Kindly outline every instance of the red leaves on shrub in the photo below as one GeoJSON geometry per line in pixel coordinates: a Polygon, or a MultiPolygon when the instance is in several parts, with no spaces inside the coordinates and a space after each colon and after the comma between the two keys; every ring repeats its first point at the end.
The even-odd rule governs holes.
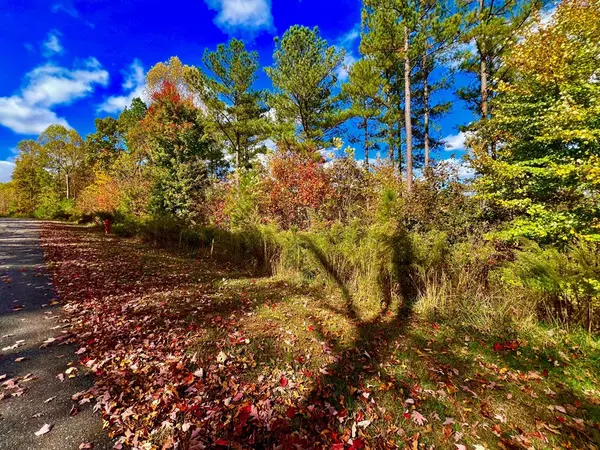
{"type": "Polygon", "coordinates": [[[270,216],[276,218],[285,229],[294,226],[304,228],[308,226],[311,213],[318,212],[319,208],[323,206],[327,199],[332,198],[334,193],[331,181],[324,168],[322,159],[308,153],[284,152],[280,151],[270,160],[270,177],[264,182],[266,213],[270,216]]]}

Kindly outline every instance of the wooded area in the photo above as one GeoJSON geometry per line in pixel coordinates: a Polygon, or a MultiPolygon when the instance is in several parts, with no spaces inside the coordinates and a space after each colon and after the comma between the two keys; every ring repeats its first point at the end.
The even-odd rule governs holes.
{"type": "Polygon", "coordinates": [[[159,352],[175,385],[155,409],[148,407],[158,368],[139,390],[104,405],[110,429],[127,444],[147,448],[477,448],[596,448],[600,438],[599,344],[600,312],[600,1],[564,0],[551,7],[538,0],[363,0],[359,61],[347,65],[344,50],[327,42],[317,30],[295,25],[274,41],[273,66],[260,68],[258,55],[237,38],[204,53],[202,67],[187,66],[176,57],[152,67],[146,75],[146,99],[137,98],[118,116],[95,119],[96,131],[83,139],[75,130],[53,124],[35,140],[20,141],[12,182],[0,185],[1,214],[89,222],[112,220],[114,235],[101,244],[67,228],[47,227],[46,244],[62,296],[75,303],[89,289],[78,330],[84,334],[88,320],[122,344],[108,363],[108,341],[97,344],[102,388],[96,398],[137,377],[144,356],[126,354],[127,342],[143,342],[133,311],[146,316],[159,336],[173,338],[172,348],[162,341],[159,352]],[[447,92],[454,91],[476,114],[477,120],[463,125],[467,149],[462,163],[437,157],[445,144],[439,135],[439,121],[452,111],[447,92]],[[92,287],[81,284],[88,268],[64,266],[78,246],[60,248],[61,239],[110,259],[95,263],[102,276],[86,274],[92,287]],[[104,276],[118,293],[118,279],[144,280],[121,295],[139,295],[123,310],[102,292],[104,276]],[[171,350],[209,373],[200,386],[178,365],[171,350]],[[195,300],[202,302],[203,323],[186,323],[184,316],[195,300]],[[194,281],[193,274],[204,283],[188,297],[172,292],[194,281]],[[254,89],[260,70],[271,79],[272,90],[254,89]],[[149,272],[165,290],[168,299],[153,297],[149,272]],[[136,368],[121,380],[121,372],[134,358],[136,368]],[[192,256],[211,268],[199,275],[192,256]],[[456,77],[469,77],[470,86],[454,84],[456,77]],[[173,311],[160,311],[162,302],[174,302],[173,311]],[[201,392],[192,402],[189,385],[201,392]],[[110,260],[128,261],[111,268],[110,260]],[[134,417],[127,407],[141,407],[134,417]]]}

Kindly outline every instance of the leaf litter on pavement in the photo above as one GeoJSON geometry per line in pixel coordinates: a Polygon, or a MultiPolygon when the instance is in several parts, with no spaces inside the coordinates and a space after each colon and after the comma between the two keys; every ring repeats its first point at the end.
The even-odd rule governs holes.
{"type": "Polygon", "coordinates": [[[316,449],[469,448],[547,448],[596,449],[600,440],[599,343],[581,343],[568,336],[550,336],[541,344],[510,336],[491,339],[474,331],[421,321],[399,304],[379,313],[359,312],[330,289],[306,288],[277,278],[261,277],[247,269],[197,255],[183,255],[150,247],[134,239],[120,239],[80,227],[47,223],[43,228],[43,244],[56,287],[70,319],[81,367],[56,375],[61,381],[79,371],[94,373],[94,387],[73,397],[75,403],[94,402],[118,448],[168,449],[173,448],[312,448],[316,449]]]}

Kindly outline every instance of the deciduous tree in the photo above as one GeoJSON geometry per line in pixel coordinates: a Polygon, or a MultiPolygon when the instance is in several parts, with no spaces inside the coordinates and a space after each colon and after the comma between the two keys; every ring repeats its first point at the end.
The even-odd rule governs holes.
{"type": "Polygon", "coordinates": [[[600,3],[583,0],[564,0],[558,7],[554,17],[548,24],[538,23],[525,34],[523,39],[504,59],[505,68],[514,74],[511,80],[498,82],[497,95],[492,102],[494,113],[491,118],[480,124],[472,144],[475,150],[474,164],[483,175],[476,185],[479,195],[503,217],[512,218],[502,235],[511,239],[523,236],[543,242],[566,242],[579,235],[600,239],[600,170],[600,89],[598,65],[600,58],[600,3]],[[488,155],[486,144],[491,141],[498,142],[497,155],[488,155]]]}

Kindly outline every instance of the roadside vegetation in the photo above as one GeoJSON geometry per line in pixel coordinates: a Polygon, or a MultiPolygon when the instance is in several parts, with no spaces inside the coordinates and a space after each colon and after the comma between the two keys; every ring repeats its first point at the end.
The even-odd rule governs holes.
{"type": "Polygon", "coordinates": [[[600,170],[600,20],[599,2],[562,0],[549,16],[542,4],[522,1],[449,3],[364,0],[360,60],[345,68],[343,51],[323,40],[318,30],[295,25],[276,40],[272,66],[265,69],[274,87],[267,92],[253,90],[259,68],[258,55],[236,39],[205,53],[202,67],[186,66],[176,57],[153,67],[147,74],[147,99],[136,99],[118,118],[96,119],[96,132],[83,139],[74,131],[53,124],[37,140],[21,141],[13,180],[0,188],[1,213],[93,223],[112,222],[112,234],[74,224],[47,223],[42,230],[47,259],[81,345],[82,365],[96,375],[96,386],[84,396],[97,402],[108,430],[126,448],[413,448],[553,448],[596,449],[600,438],[600,170]],[[444,93],[454,88],[478,119],[463,127],[468,149],[464,161],[437,158],[444,145],[435,131],[441,117],[452,112],[444,93]],[[469,86],[454,85],[454,77],[472,77],[469,86]],[[343,68],[349,79],[337,80],[343,68]]]}

